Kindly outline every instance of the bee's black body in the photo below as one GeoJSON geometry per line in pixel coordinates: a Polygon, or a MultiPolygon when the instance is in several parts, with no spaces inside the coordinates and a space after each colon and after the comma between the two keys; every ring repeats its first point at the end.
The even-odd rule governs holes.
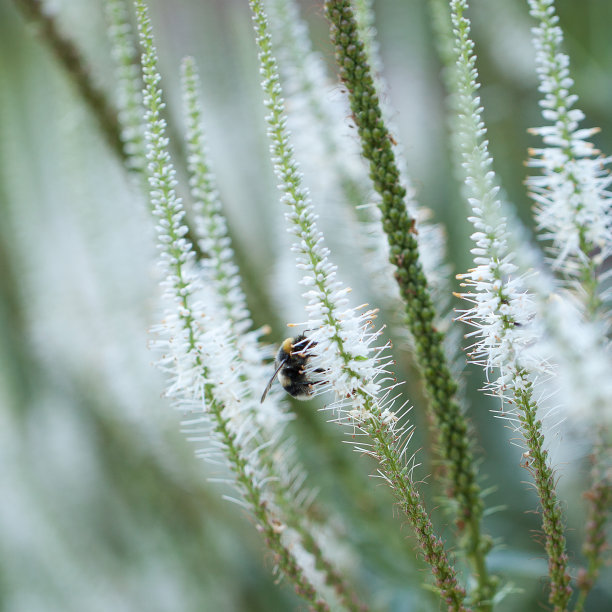
{"type": "Polygon", "coordinates": [[[263,393],[261,401],[263,402],[274,380],[278,376],[279,381],[287,393],[300,400],[308,400],[312,396],[314,383],[309,379],[305,370],[310,357],[305,351],[316,344],[303,334],[294,338],[287,338],[282,344],[277,353],[275,361],[275,371],[263,393]]]}
{"type": "Polygon", "coordinates": [[[286,392],[299,399],[308,399],[312,392],[312,385],[308,378],[304,370],[310,357],[303,352],[308,345],[308,341],[304,335],[300,335],[293,339],[287,339],[291,342],[284,341],[278,351],[275,363],[277,367],[281,366],[278,375],[279,381],[286,392]]]}

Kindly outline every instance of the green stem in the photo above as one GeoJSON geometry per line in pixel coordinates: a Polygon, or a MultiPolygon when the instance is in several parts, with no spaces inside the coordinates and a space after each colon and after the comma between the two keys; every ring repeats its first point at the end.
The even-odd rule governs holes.
{"type": "Polygon", "coordinates": [[[92,111],[108,143],[123,161],[127,161],[127,155],[124,151],[117,113],[102,90],[95,85],[89,69],[75,44],[60,32],[54,17],[44,10],[44,3],[39,0],[14,0],[16,5],[27,18],[37,24],[40,29],[41,36],[47,43],[60,63],[71,77],[78,91],[92,111]]]}
{"type": "Polygon", "coordinates": [[[524,438],[528,448],[528,454],[525,466],[533,476],[542,508],[542,525],[545,536],[545,547],[548,557],[549,576],[551,581],[549,601],[554,607],[554,612],[562,612],[566,610],[572,593],[569,574],[567,570],[568,560],[561,508],[556,494],[554,472],[547,462],[548,452],[543,448],[544,438],[542,431],[542,423],[536,418],[537,406],[532,397],[532,386],[524,372],[519,372],[516,377],[523,382],[522,389],[515,391],[514,395],[524,438]]]}
{"type": "MultiPolygon", "coordinates": [[[[311,609],[320,612],[328,612],[329,608],[327,604],[318,598],[316,590],[306,578],[290,553],[282,542],[280,531],[274,527],[276,522],[271,514],[266,501],[262,499],[261,489],[255,485],[249,474],[250,470],[241,448],[235,442],[235,436],[228,427],[228,420],[223,417],[223,408],[214,398],[211,387],[209,384],[205,391],[206,402],[216,422],[215,429],[225,446],[228,460],[239,484],[244,492],[245,500],[249,505],[257,521],[256,527],[263,535],[267,546],[274,554],[274,562],[284,574],[294,585],[296,593],[310,604],[311,609]]],[[[205,377],[207,371],[200,362],[205,377]]]]}
{"type": "Polygon", "coordinates": [[[607,540],[606,527],[612,507],[612,468],[607,467],[604,463],[604,454],[609,454],[610,446],[601,441],[592,457],[593,465],[591,474],[592,484],[589,490],[583,493],[588,505],[588,512],[586,524],[586,535],[583,547],[583,551],[588,563],[587,568],[582,568],[579,572],[577,582],[579,591],[577,600],[573,612],[582,612],[587,597],[598,577],[600,569],[604,562],[604,552],[607,548],[607,540]]]}
{"type": "MultiPolygon", "coordinates": [[[[455,570],[451,564],[445,551],[443,541],[435,534],[433,526],[419,495],[410,478],[410,468],[399,463],[395,448],[395,435],[383,424],[372,419],[362,426],[373,442],[372,453],[379,462],[382,473],[391,486],[401,508],[407,517],[415,533],[425,561],[430,565],[438,588],[450,611],[466,612],[470,609],[464,605],[465,591],[458,583],[455,570]]],[[[365,395],[366,409],[371,410],[372,399],[365,395]]]]}

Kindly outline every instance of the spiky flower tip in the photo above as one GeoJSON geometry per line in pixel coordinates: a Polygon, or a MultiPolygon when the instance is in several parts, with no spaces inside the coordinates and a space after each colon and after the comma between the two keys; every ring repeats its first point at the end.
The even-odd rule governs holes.
{"type": "MultiPolygon", "coordinates": [[[[512,397],[514,390],[522,388],[524,382],[521,372],[536,372],[546,369],[545,360],[536,350],[538,335],[535,325],[535,305],[532,297],[525,288],[525,279],[517,274],[517,267],[512,261],[512,255],[508,252],[505,237],[505,222],[502,218],[495,227],[488,225],[482,217],[475,215],[469,218],[477,231],[471,236],[477,245],[470,251],[475,255],[474,262],[478,265],[466,273],[457,275],[463,286],[469,288],[468,292],[458,294],[458,296],[473,304],[471,308],[459,311],[459,319],[476,329],[465,336],[477,339],[468,349],[468,357],[474,363],[483,367],[487,375],[487,389],[496,395],[512,397]]],[[[481,212],[477,207],[472,209],[476,213],[481,212]]]]}
{"type": "Polygon", "coordinates": [[[287,128],[276,61],[271,51],[271,41],[262,1],[252,0],[251,4],[257,36],[263,81],[262,86],[267,96],[265,103],[269,113],[266,119],[269,125],[270,147],[283,203],[289,207],[286,217],[291,231],[297,239],[292,249],[298,254],[298,266],[303,272],[302,282],[307,288],[305,295],[308,301],[308,336],[312,341],[308,350],[319,356],[311,368],[325,371],[326,383],[318,388],[332,388],[339,398],[355,398],[358,404],[363,405],[365,397],[373,397],[380,389],[373,381],[381,372],[381,363],[374,356],[380,351],[371,346],[380,333],[370,331],[374,311],[358,312],[348,306],[347,294],[351,291],[336,279],[337,269],[328,259],[329,251],[323,244],[323,236],[316,226],[314,213],[308,191],[302,186],[300,173],[295,162],[287,128]]]}
{"type": "MultiPolygon", "coordinates": [[[[142,60],[143,72],[147,157],[146,170],[149,182],[152,211],[157,219],[157,231],[160,254],[158,262],[163,276],[162,284],[166,306],[166,313],[160,330],[166,329],[165,336],[168,350],[164,364],[171,367],[174,373],[169,395],[181,392],[196,400],[214,401],[221,406],[235,404],[242,388],[241,380],[235,380],[239,370],[232,365],[235,361],[230,320],[225,317],[213,285],[203,285],[192,244],[186,239],[187,228],[184,222],[185,212],[181,200],[176,193],[177,181],[167,148],[166,125],[161,115],[164,104],[159,83],[161,79],[157,67],[157,57],[147,8],[142,0],[137,0],[136,5],[140,38],[143,54],[142,60]]],[[[230,419],[238,423],[238,413],[230,419]]]]}
{"type": "Polygon", "coordinates": [[[531,348],[538,342],[538,331],[535,327],[535,306],[525,284],[526,278],[521,275],[514,261],[515,255],[508,246],[507,221],[502,212],[499,190],[485,138],[486,129],[481,117],[480,99],[476,94],[478,85],[469,21],[464,14],[468,4],[462,0],[453,0],[451,4],[455,62],[453,78],[454,140],[463,161],[462,167],[465,177],[464,191],[472,212],[468,219],[476,229],[471,236],[474,246],[472,250],[475,268],[457,276],[470,291],[458,295],[474,305],[470,308],[459,312],[460,318],[476,329],[467,336],[477,338],[469,353],[470,359],[485,368],[488,379],[487,388],[500,395],[524,385],[521,373],[537,371],[545,364],[531,348]]]}
{"type": "Polygon", "coordinates": [[[612,181],[612,177],[606,166],[612,158],[602,156],[588,139],[599,131],[595,128],[578,128],[585,115],[575,107],[578,97],[570,92],[574,83],[570,76],[568,56],[561,51],[563,36],[554,7],[554,0],[529,0],[530,12],[539,22],[533,31],[537,71],[540,82],[539,90],[544,96],[540,103],[543,117],[551,124],[530,130],[543,138],[544,147],[530,150],[528,165],[541,170],[541,176],[530,176],[527,182],[536,205],[536,219],[541,239],[552,241],[553,266],[561,270],[565,278],[580,282],[591,315],[600,307],[598,268],[612,253],[612,197],[608,189],[612,181]]]}
{"type": "MultiPolygon", "coordinates": [[[[460,312],[462,319],[476,329],[470,335],[476,342],[470,349],[470,357],[487,370],[488,391],[511,398],[513,387],[523,385],[523,379],[514,375],[522,371],[529,372],[550,388],[549,383],[556,385],[557,397],[563,397],[570,414],[582,428],[594,416],[610,419],[610,384],[607,376],[602,376],[610,360],[599,342],[605,335],[601,325],[588,325],[568,298],[559,299],[559,286],[533,252],[513,216],[513,212],[500,198],[495,176],[491,170],[492,160],[487,151],[485,126],[480,117],[481,113],[472,43],[464,21],[455,19],[453,26],[462,43],[452,51],[456,64],[454,70],[448,72],[451,91],[455,91],[453,124],[454,140],[463,161],[461,171],[466,177],[465,192],[473,211],[469,219],[475,225],[473,253],[477,266],[466,274],[458,276],[470,290],[460,295],[473,304],[473,308],[460,312]],[[554,366],[556,377],[549,377],[554,366]]],[[[453,34],[447,23],[448,11],[436,1],[437,22],[444,40],[453,34]]],[[[512,417],[512,411],[506,411],[499,415],[512,417]]]]}

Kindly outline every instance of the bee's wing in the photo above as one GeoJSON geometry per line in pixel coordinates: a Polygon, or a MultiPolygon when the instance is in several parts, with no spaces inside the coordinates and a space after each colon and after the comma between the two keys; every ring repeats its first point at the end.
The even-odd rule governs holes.
{"type": "Polygon", "coordinates": [[[286,361],[286,359],[281,361],[281,362],[276,369],[274,373],[270,379],[263,393],[261,398],[260,403],[263,403],[275,379],[286,361]]]}

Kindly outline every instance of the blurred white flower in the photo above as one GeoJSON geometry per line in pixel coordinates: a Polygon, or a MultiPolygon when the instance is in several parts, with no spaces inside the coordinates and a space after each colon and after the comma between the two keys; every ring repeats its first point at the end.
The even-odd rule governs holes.
{"type": "Polygon", "coordinates": [[[536,68],[540,81],[539,90],[545,95],[540,102],[543,118],[552,124],[530,130],[543,138],[544,147],[531,149],[528,165],[540,169],[542,175],[529,177],[527,182],[536,203],[535,216],[541,239],[551,241],[555,267],[562,270],[569,278],[580,278],[589,267],[591,257],[595,265],[599,265],[612,254],[612,194],[608,191],[612,178],[606,166],[612,158],[602,156],[588,139],[600,130],[596,128],[579,129],[579,124],[584,118],[583,111],[573,107],[579,98],[570,92],[574,84],[569,72],[569,57],[560,51],[563,40],[563,34],[551,0],[529,0],[531,14],[539,21],[539,25],[533,28],[533,41],[536,51],[536,68]]]}

